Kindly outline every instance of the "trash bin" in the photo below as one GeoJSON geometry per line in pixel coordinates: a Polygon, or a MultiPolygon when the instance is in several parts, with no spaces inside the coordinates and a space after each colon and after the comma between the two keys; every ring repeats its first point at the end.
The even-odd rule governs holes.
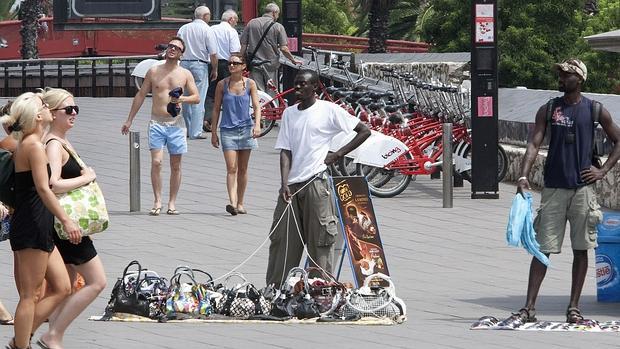
{"type": "Polygon", "coordinates": [[[605,212],[603,215],[603,221],[597,226],[598,234],[598,246],[596,249],[596,269],[597,291],[597,302],[620,302],[620,212],[605,212]]]}

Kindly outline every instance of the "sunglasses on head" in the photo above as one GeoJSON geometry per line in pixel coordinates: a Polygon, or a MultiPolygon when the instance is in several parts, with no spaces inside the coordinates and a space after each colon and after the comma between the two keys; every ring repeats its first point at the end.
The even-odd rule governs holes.
{"type": "Polygon", "coordinates": [[[167,46],[168,49],[176,49],[178,51],[183,52],[183,49],[180,47],[174,44],[170,43],[167,46]]]}
{"type": "Polygon", "coordinates": [[[228,64],[232,66],[243,65],[244,63],[240,61],[229,61],[229,63],[228,64]]]}
{"type": "Polygon", "coordinates": [[[72,105],[74,106],[67,106],[63,108],[52,109],[55,111],[60,110],[64,110],[66,114],[71,115],[69,114],[73,114],[74,110],[76,115],[79,114],[79,107],[76,105],[72,105]]]}

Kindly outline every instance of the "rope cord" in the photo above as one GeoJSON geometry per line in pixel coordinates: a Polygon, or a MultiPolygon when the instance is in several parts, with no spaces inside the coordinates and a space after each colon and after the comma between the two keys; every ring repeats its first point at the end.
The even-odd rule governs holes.
{"type": "MultiPolygon", "coordinates": [[[[226,273],[212,280],[213,284],[216,281],[221,280],[225,278],[229,275],[237,270],[247,263],[250,259],[254,257],[258,252],[269,240],[271,236],[279,225],[287,212],[292,211],[292,200],[290,200],[282,214],[273,228],[263,242],[242,262],[236,266],[226,273]]],[[[291,199],[304,189],[316,179],[320,175],[318,174],[313,177],[303,186],[301,188],[291,195],[291,199]]],[[[287,239],[286,243],[287,251],[288,253],[288,218],[287,220],[287,239]]],[[[286,255],[285,257],[285,264],[286,262],[286,255]]],[[[296,225],[298,223],[295,221],[296,225]]]]}

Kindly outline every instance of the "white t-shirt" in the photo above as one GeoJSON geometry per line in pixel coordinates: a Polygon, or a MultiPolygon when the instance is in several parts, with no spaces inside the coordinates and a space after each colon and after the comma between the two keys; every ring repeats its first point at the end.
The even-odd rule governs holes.
{"type": "Polygon", "coordinates": [[[240,41],[239,36],[236,30],[227,22],[224,21],[219,24],[215,25],[211,27],[215,40],[217,48],[217,55],[218,59],[229,60],[230,56],[232,52],[240,52],[240,41]]]}
{"type": "Polygon", "coordinates": [[[193,21],[184,25],[178,30],[177,35],[183,39],[185,43],[185,51],[182,56],[181,60],[201,60],[210,63],[210,54],[217,54],[217,48],[214,35],[211,28],[201,19],[194,19],[193,21]]]}
{"type": "Polygon", "coordinates": [[[288,180],[288,184],[292,184],[302,182],[325,170],[327,167],[324,162],[329,150],[330,143],[333,137],[343,131],[349,132],[355,128],[359,121],[345,110],[334,103],[318,100],[306,110],[299,110],[296,104],[285,109],[282,118],[281,126],[275,146],[276,149],[290,150],[292,154],[292,162],[288,180]]]}

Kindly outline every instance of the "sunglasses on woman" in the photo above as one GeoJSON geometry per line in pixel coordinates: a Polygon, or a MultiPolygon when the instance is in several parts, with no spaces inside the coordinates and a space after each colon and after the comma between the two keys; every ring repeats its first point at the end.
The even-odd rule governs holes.
{"type": "Polygon", "coordinates": [[[75,111],[76,116],[78,113],[79,115],[79,107],[76,105],[72,105],[74,106],[67,106],[63,108],[52,109],[54,110],[52,111],[63,110],[64,110],[67,115],[71,115],[75,111]]]}
{"type": "Polygon", "coordinates": [[[245,63],[238,61],[229,61],[229,63],[228,64],[232,66],[242,65],[245,63]]]}

